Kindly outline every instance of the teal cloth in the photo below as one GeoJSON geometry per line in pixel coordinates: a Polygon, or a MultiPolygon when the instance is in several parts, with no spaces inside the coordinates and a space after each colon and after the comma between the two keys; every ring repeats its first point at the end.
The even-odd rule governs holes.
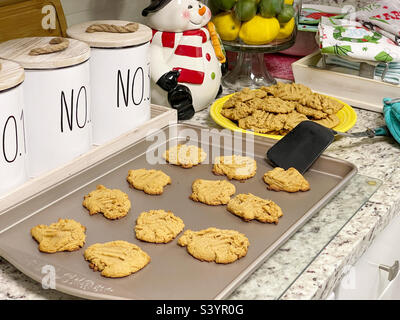
{"type": "Polygon", "coordinates": [[[394,138],[399,144],[400,142],[400,101],[398,102],[392,103],[395,101],[389,98],[385,98],[387,99],[384,99],[384,115],[386,124],[389,129],[390,132],[394,138]]]}
{"type": "MultiPolygon", "coordinates": [[[[326,63],[336,65],[354,70],[360,70],[360,62],[352,61],[336,56],[332,55],[328,55],[326,58],[326,63]]],[[[385,80],[398,85],[400,84],[400,63],[396,62],[389,63],[389,68],[385,76],[385,80]]],[[[379,63],[375,68],[375,79],[380,80],[386,67],[385,64],[379,63]]]]}

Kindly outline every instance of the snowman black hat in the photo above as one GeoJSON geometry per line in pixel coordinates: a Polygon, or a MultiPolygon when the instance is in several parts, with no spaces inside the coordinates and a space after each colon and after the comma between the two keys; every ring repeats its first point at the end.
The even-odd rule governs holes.
{"type": "Polygon", "coordinates": [[[172,1],[173,0],[151,0],[151,4],[146,8],[142,11],[142,15],[146,17],[149,13],[153,13],[158,11],[165,7],[166,5],[172,1]]]}

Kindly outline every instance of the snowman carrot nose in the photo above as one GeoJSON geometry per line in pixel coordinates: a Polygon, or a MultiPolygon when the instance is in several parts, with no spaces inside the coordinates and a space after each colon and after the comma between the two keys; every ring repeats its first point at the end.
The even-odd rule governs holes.
{"type": "Polygon", "coordinates": [[[200,16],[203,16],[206,12],[206,8],[204,5],[200,10],[199,8],[199,12],[200,16]]]}

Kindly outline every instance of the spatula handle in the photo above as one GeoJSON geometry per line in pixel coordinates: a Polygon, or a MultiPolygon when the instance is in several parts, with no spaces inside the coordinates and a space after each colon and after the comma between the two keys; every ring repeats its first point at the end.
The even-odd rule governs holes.
{"type": "Polygon", "coordinates": [[[391,136],[391,135],[387,127],[385,126],[384,126],[374,129],[375,133],[375,136],[391,136]]]}

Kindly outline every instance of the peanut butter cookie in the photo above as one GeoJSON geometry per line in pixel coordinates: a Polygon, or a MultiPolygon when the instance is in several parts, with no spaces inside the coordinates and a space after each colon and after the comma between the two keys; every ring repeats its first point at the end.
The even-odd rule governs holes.
{"type": "Polygon", "coordinates": [[[243,129],[252,130],[259,133],[267,133],[273,131],[279,131],[283,129],[287,118],[287,114],[277,114],[261,111],[263,110],[256,110],[252,115],[242,119],[238,120],[238,126],[243,129]]]}
{"type": "Polygon", "coordinates": [[[292,111],[292,112],[286,115],[284,127],[283,129],[289,131],[293,130],[297,125],[304,121],[307,121],[308,119],[306,116],[296,111],[292,111]]]}
{"type": "Polygon", "coordinates": [[[99,213],[103,213],[104,217],[111,220],[119,219],[125,217],[128,213],[131,207],[131,203],[127,194],[117,189],[109,189],[102,185],[98,185],[96,190],[91,192],[84,197],[83,206],[89,210],[89,214],[92,215],[99,213]]]}
{"type": "Polygon", "coordinates": [[[67,251],[75,251],[84,246],[86,236],[85,234],[86,228],[76,221],[68,219],[59,219],[59,221],[48,226],[46,225],[40,225],[36,226],[31,229],[31,235],[39,244],[39,249],[41,252],[52,253],[67,251]]]}
{"type": "Polygon", "coordinates": [[[244,103],[239,102],[234,108],[223,109],[221,110],[221,114],[225,117],[231,120],[237,121],[238,120],[246,117],[252,114],[256,109],[256,108],[253,104],[249,105],[244,103]]]}
{"type": "Polygon", "coordinates": [[[250,193],[248,194],[240,194],[230,200],[227,207],[228,211],[240,217],[246,221],[257,220],[264,223],[273,223],[278,224],[279,220],[283,215],[281,208],[274,202],[270,200],[265,200],[250,193]]]}
{"type": "Polygon", "coordinates": [[[245,180],[254,177],[256,173],[257,167],[256,161],[254,159],[237,155],[231,156],[223,156],[215,158],[215,163],[213,167],[213,173],[217,175],[226,175],[230,179],[241,180],[245,180]]]}
{"type": "Polygon", "coordinates": [[[185,226],[182,220],[169,211],[167,212],[163,210],[151,210],[147,212],[142,212],[139,216],[136,222],[135,232],[137,239],[148,242],[155,243],[167,243],[175,239],[178,234],[183,230],[185,226]]]}
{"type": "Polygon", "coordinates": [[[261,108],[263,111],[275,113],[281,113],[286,114],[292,112],[295,108],[295,103],[283,100],[279,98],[272,97],[268,97],[264,99],[263,98],[263,103],[261,108]]]}
{"type": "Polygon", "coordinates": [[[90,262],[89,266],[95,271],[100,271],[102,276],[112,278],[118,278],[127,276],[140,270],[146,266],[150,261],[150,256],[134,244],[124,241],[114,241],[100,244],[100,243],[92,245],[85,250],[84,256],[86,260],[90,262]]]}
{"type": "Polygon", "coordinates": [[[186,246],[189,253],[198,260],[223,264],[229,264],[247,255],[248,248],[250,244],[248,238],[243,234],[233,230],[223,230],[215,228],[209,228],[196,232],[191,230],[187,230],[178,241],[178,244],[183,247],[186,246]]]}
{"type": "Polygon", "coordinates": [[[315,122],[326,127],[331,129],[339,125],[340,121],[340,120],[337,115],[333,114],[329,115],[327,115],[329,116],[323,119],[318,120],[314,120],[314,122],[315,122]]]}
{"type": "Polygon", "coordinates": [[[208,180],[198,179],[193,182],[192,187],[192,194],[190,198],[195,201],[204,203],[210,205],[224,205],[228,203],[231,196],[237,191],[234,185],[225,180],[208,180]]]}
{"type": "Polygon", "coordinates": [[[281,99],[288,101],[297,101],[303,97],[303,96],[308,95],[312,93],[311,89],[301,84],[293,83],[282,83],[280,82],[275,85],[270,87],[262,87],[261,89],[274,96],[281,99]]]}
{"type": "Polygon", "coordinates": [[[207,158],[207,154],[200,148],[196,146],[190,145],[184,145],[180,144],[171,148],[164,153],[163,158],[171,164],[183,167],[184,168],[191,168],[201,163],[207,158]]]}
{"type": "Polygon", "coordinates": [[[324,95],[316,93],[311,93],[313,94],[306,95],[302,97],[299,101],[302,105],[315,109],[320,110],[330,115],[333,114],[337,113],[339,110],[343,108],[343,105],[339,102],[324,95]]]}
{"type": "Polygon", "coordinates": [[[132,187],[138,190],[144,191],[146,194],[155,195],[159,195],[163,193],[165,186],[172,183],[172,179],[161,170],[153,170],[139,169],[137,170],[130,170],[128,175],[127,180],[132,187]]]}
{"type": "Polygon", "coordinates": [[[304,115],[309,116],[315,119],[322,119],[327,117],[327,114],[324,112],[320,110],[315,109],[301,105],[302,104],[297,103],[296,106],[296,111],[304,115]]]}
{"type": "Polygon", "coordinates": [[[301,191],[306,191],[310,190],[310,185],[308,181],[294,168],[289,168],[287,171],[282,168],[275,168],[267,173],[266,172],[263,179],[267,185],[268,183],[268,189],[276,191],[286,191],[290,193],[301,191]]]}

